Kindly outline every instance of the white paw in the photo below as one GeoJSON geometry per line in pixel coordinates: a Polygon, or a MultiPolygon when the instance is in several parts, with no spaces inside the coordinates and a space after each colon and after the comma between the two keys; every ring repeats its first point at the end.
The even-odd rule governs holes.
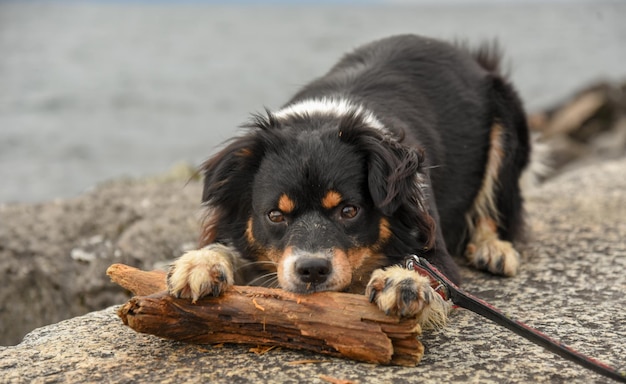
{"type": "Polygon", "coordinates": [[[174,262],[170,267],[167,279],[167,285],[169,293],[179,298],[190,298],[194,303],[199,299],[207,295],[219,296],[228,286],[233,284],[234,278],[232,259],[232,252],[230,248],[219,244],[212,244],[202,249],[190,251],[186,253],[174,262]]]}
{"type": "Polygon", "coordinates": [[[430,279],[415,272],[399,266],[394,266],[383,269],[379,269],[374,272],[367,286],[365,294],[371,301],[376,303],[380,309],[388,315],[407,317],[417,316],[421,325],[428,327],[437,327],[445,324],[450,305],[430,286],[430,279]]]}
{"type": "Polygon", "coordinates": [[[520,256],[511,243],[507,241],[500,240],[494,237],[480,242],[468,244],[466,250],[466,256],[471,264],[478,269],[485,270],[498,275],[513,276],[517,274],[520,263],[520,256]]]}

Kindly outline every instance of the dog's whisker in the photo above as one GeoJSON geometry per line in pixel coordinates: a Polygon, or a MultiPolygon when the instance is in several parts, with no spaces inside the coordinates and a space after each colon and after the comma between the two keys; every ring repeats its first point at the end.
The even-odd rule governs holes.
{"type": "Polygon", "coordinates": [[[250,261],[242,264],[240,267],[244,267],[252,265],[261,265],[266,264],[275,265],[276,263],[272,261],[264,260],[261,260],[257,261],[250,261]]]}
{"type": "Polygon", "coordinates": [[[265,286],[269,283],[273,281],[277,281],[278,280],[277,273],[274,272],[265,274],[259,276],[247,283],[249,285],[254,285],[265,286]]]}
{"type": "Polygon", "coordinates": [[[253,266],[259,266],[268,265],[274,267],[276,266],[276,263],[272,261],[250,261],[252,262],[247,262],[240,265],[236,268],[236,271],[238,271],[245,268],[253,266]]]}
{"type": "Polygon", "coordinates": [[[280,285],[279,284],[277,276],[276,276],[274,277],[273,277],[264,282],[262,286],[268,288],[279,288],[280,285]]]}

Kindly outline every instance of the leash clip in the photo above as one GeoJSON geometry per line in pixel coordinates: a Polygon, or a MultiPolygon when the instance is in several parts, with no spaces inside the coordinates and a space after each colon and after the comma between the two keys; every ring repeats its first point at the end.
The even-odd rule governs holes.
{"type": "Polygon", "coordinates": [[[431,285],[434,291],[440,295],[445,300],[450,300],[450,292],[448,287],[441,276],[439,271],[434,267],[424,258],[413,254],[408,257],[405,261],[405,268],[416,272],[423,276],[430,278],[431,285]]]}

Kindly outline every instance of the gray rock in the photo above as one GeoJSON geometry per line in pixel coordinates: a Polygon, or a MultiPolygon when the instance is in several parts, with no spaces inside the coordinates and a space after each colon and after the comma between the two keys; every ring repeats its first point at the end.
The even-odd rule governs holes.
{"type": "Polygon", "coordinates": [[[0,205],[0,276],[4,286],[0,293],[0,344],[7,345],[18,343],[26,333],[37,327],[110,306],[123,301],[128,297],[123,290],[111,284],[104,272],[111,263],[120,262],[152,270],[156,263],[172,259],[197,243],[200,187],[197,181],[186,182],[185,177],[174,180],[155,179],[138,181],[121,180],[108,183],[74,199],[38,204],[22,204],[0,205]]]}
{"type": "MultiPolygon", "coordinates": [[[[537,382],[568,383],[572,382],[605,383],[606,379],[561,358],[464,309],[455,309],[446,328],[436,331],[426,331],[422,338],[426,348],[425,357],[417,368],[383,367],[295,351],[275,349],[263,354],[252,353],[249,346],[214,346],[185,344],[136,333],[123,325],[111,307],[32,331],[18,346],[0,347],[0,372],[4,382],[90,382],[103,380],[113,382],[213,382],[217,383],[280,382],[327,382],[330,378],[362,382],[439,382],[522,383],[537,382]]],[[[464,268],[465,289],[508,312],[511,317],[522,320],[582,352],[626,371],[626,295],[626,176],[626,158],[589,165],[563,174],[532,192],[528,199],[530,239],[523,251],[524,262],[520,274],[512,279],[495,277],[464,268]]],[[[47,285],[57,284],[56,291],[46,293],[48,299],[64,304],[60,297],[63,279],[78,279],[95,262],[124,261],[147,268],[156,260],[171,257],[186,241],[193,241],[195,202],[199,187],[194,183],[184,189],[174,185],[145,186],[140,183],[121,183],[105,187],[70,202],[58,204],[48,215],[57,218],[60,227],[46,235],[41,233],[42,224],[33,219],[30,231],[34,237],[23,255],[37,261],[42,269],[59,271],[63,275],[47,285]],[[71,268],[34,258],[38,251],[52,253],[48,246],[76,265],[71,268]],[[71,238],[78,233],[83,242],[64,248],[50,240],[71,238]],[[87,201],[97,200],[99,216],[95,217],[86,214],[87,201]],[[114,253],[124,243],[121,256],[105,260],[100,254],[114,253]],[[67,224],[60,218],[71,213],[82,219],[67,224]],[[106,214],[120,219],[113,224],[106,224],[106,214]],[[141,208],[143,199],[153,202],[149,208],[141,208]],[[161,228],[157,237],[152,232],[155,228],[161,228]],[[125,193],[112,191],[122,186],[125,193]],[[106,239],[113,243],[108,251],[106,239]]],[[[35,289],[34,278],[26,286],[37,301],[45,289],[35,289]]],[[[19,208],[33,215],[45,208],[19,208]]],[[[23,274],[27,267],[16,268],[14,274],[23,274]]],[[[3,224],[3,242],[10,227],[3,224]]],[[[123,302],[123,295],[112,294],[112,298],[123,302]]],[[[19,243],[2,249],[18,249],[19,243]]],[[[87,291],[95,292],[96,283],[87,291]]]]}

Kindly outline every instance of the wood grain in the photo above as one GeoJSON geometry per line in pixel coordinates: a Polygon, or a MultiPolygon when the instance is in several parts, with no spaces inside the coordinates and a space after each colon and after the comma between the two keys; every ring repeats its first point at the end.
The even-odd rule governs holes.
{"type": "Polygon", "coordinates": [[[417,338],[421,333],[421,329],[415,318],[402,319],[385,315],[362,295],[333,292],[322,292],[306,295],[300,295],[278,289],[248,286],[233,286],[219,297],[206,297],[193,304],[188,299],[178,299],[165,292],[165,272],[159,271],[146,272],[120,264],[114,264],[106,271],[113,281],[138,295],[121,307],[118,312],[124,323],[136,331],[174,340],[203,344],[230,343],[275,346],[293,349],[307,350],[323,354],[372,363],[413,366],[419,363],[425,350],[417,338]]]}

